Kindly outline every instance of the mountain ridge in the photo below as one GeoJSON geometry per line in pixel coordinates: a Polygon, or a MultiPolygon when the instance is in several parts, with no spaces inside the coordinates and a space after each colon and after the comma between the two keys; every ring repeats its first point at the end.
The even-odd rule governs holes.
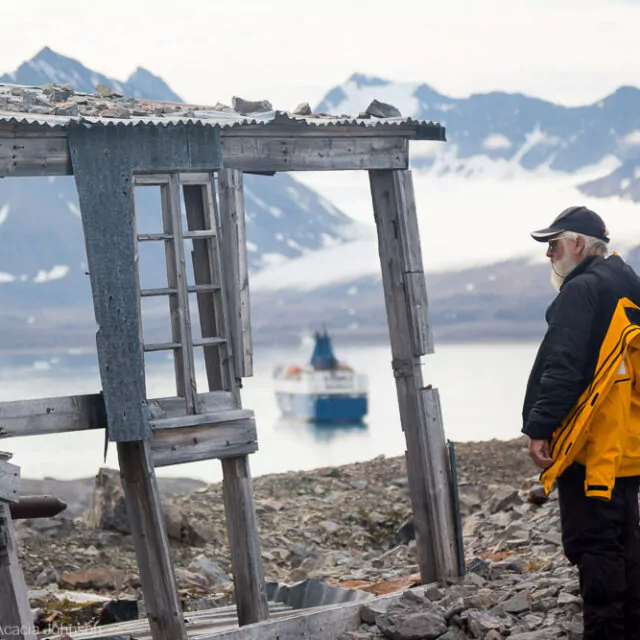
{"type": "Polygon", "coordinates": [[[484,157],[492,161],[504,160],[513,161],[529,172],[545,166],[552,171],[571,174],[600,163],[607,157],[615,158],[617,166],[600,176],[605,182],[590,181],[576,184],[583,193],[597,197],[621,196],[640,202],[640,87],[622,86],[594,103],[580,106],[566,106],[523,94],[498,91],[471,94],[468,98],[453,98],[440,93],[428,84],[415,82],[397,83],[383,78],[354,73],[342,84],[330,89],[316,107],[319,112],[338,112],[352,115],[364,110],[373,97],[394,104],[405,117],[438,121],[446,127],[448,144],[432,153],[412,156],[412,167],[425,170],[434,169],[442,174],[450,172],[465,173],[474,159],[484,157]],[[616,172],[622,167],[624,175],[618,180],[616,172]]]}

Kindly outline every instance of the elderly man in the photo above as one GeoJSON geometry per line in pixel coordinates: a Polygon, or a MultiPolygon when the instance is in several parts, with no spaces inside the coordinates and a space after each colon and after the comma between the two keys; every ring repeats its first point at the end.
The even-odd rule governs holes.
{"type": "Polygon", "coordinates": [[[548,228],[531,233],[535,240],[548,243],[547,256],[551,262],[551,278],[559,293],[546,312],[548,328],[533,365],[526,391],[523,412],[523,431],[530,439],[530,456],[540,469],[547,493],[556,480],[559,493],[563,545],[566,556],[579,570],[584,613],[585,640],[640,640],[640,533],[638,499],[640,480],[640,277],[616,254],[608,256],[608,233],[600,216],[582,205],[564,210],[548,228]]]}

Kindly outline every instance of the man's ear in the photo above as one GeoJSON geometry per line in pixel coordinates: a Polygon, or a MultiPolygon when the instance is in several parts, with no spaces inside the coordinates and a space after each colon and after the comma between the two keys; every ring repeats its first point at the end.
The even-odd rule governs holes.
{"type": "Polygon", "coordinates": [[[578,254],[582,254],[584,251],[586,247],[586,243],[583,235],[579,234],[577,237],[576,242],[578,253],[578,254]]]}

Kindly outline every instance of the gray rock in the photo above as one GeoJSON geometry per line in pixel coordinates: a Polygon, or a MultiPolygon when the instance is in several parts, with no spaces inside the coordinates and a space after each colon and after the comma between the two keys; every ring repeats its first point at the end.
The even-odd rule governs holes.
{"type": "Polygon", "coordinates": [[[307,116],[312,115],[312,110],[309,103],[305,102],[298,105],[293,112],[294,115],[307,116]]]}
{"type": "Polygon", "coordinates": [[[93,505],[88,518],[90,526],[94,528],[127,534],[131,533],[123,490],[118,471],[102,468],[98,473],[95,480],[93,490],[93,505]]]}
{"type": "Polygon", "coordinates": [[[503,610],[508,613],[519,614],[531,610],[532,600],[531,594],[525,591],[523,591],[510,598],[501,604],[503,610]]]}
{"type": "Polygon", "coordinates": [[[367,115],[381,118],[394,117],[401,117],[401,112],[397,108],[392,105],[378,101],[379,100],[374,99],[367,108],[365,112],[367,115]]]}
{"type": "Polygon", "coordinates": [[[411,591],[407,591],[395,602],[387,608],[387,612],[376,616],[376,624],[383,634],[393,640],[429,640],[440,637],[447,631],[447,625],[442,610],[425,597],[411,591]]]}
{"type": "Polygon", "coordinates": [[[98,84],[96,87],[96,93],[101,97],[106,98],[123,97],[122,94],[110,88],[103,84],[98,84]]]}
{"type": "Polygon", "coordinates": [[[207,579],[209,586],[220,585],[230,582],[230,578],[218,563],[203,555],[199,555],[188,567],[189,571],[202,575],[207,579]]]}
{"type": "Polygon", "coordinates": [[[206,591],[209,585],[208,579],[202,575],[184,569],[178,568],[175,571],[177,581],[180,586],[198,589],[202,591],[206,591]]]}
{"type": "Polygon", "coordinates": [[[488,509],[489,513],[496,513],[499,511],[504,511],[511,507],[515,506],[521,502],[519,491],[513,487],[505,486],[501,486],[495,490],[488,504],[488,509]]]}
{"type": "Polygon", "coordinates": [[[63,102],[65,103],[58,104],[54,111],[54,115],[73,116],[78,116],[78,107],[76,103],[70,102],[63,102]]]}
{"type": "Polygon", "coordinates": [[[234,110],[238,113],[245,115],[256,113],[261,113],[273,111],[273,108],[270,102],[266,100],[258,101],[248,101],[235,96],[232,99],[232,105],[234,110]]]}
{"type": "Polygon", "coordinates": [[[59,576],[58,573],[53,566],[48,566],[37,576],[36,581],[36,587],[45,587],[51,584],[57,584],[59,580],[59,576]]]}
{"type": "Polygon", "coordinates": [[[466,640],[467,636],[461,629],[453,627],[448,629],[445,633],[438,638],[438,640],[466,640]]]}
{"type": "Polygon", "coordinates": [[[397,603],[400,598],[400,596],[380,600],[376,600],[369,602],[365,602],[360,609],[361,620],[365,623],[370,624],[375,624],[376,618],[379,615],[386,613],[390,605],[397,603]]]}
{"type": "Polygon", "coordinates": [[[484,638],[487,633],[492,630],[499,630],[506,625],[500,618],[488,612],[471,610],[467,612],[467,621],[469,629],[473,635],[474,638],[484,638]]]}
{"type": "Polygon", "coordinates": [[[491,563],[485,560],[476,557],[471,559],[467,566],[467,572],[477,574],[483,577],[489,577],[491,570],[491,563]]]}
{"type": "Polygon", "coordinates": [[[403,611],[389,611],[385,614],[379,615],[376,619],[376,624],[385,636],[394,640],[432,640],[440,637],[446,632],[447,626],[442,614],[432,610],[426,610],[421,612],[407,613],[403,611]]]}
{"type": "Polygon", "coordinates": [[[50,101],[56,103],[65,102],[74,94],[74,90],[72,86],[67,84],[64,85],[51,83],[53,84],[48,84],[42,87],[44,93],[50,101]]]}

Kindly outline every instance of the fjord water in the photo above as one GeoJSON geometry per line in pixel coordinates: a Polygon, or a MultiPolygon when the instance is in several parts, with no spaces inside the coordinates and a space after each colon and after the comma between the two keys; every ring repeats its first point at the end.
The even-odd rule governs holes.
{"type": "MultiPolygon", "coordinates": [[[[404,436],[400,426],[389,346],[350,346],[339,343],[335,344],[338,357],[369,376],[370,410],[364,426],[329,427],[283,420],[280,416],[274,398],[271,374],[274,367],[284,362],[305,362],[310,355],[309,344],[300,349],[256,349],[254,378],[244,380],[243,406],[255,410],[260,451],[250,457],[253,475],[338,465],[370,459],[379,455],[394,456],[404,454],[404,436]]],[[[536,343],[469,343],[436,345],[436,353],[423,359],[424,382],[439,389],[446,436],[453,441],[468,441],[511,438],[519,436],[521,404],[528,373],[536,352],[536,343]]],[[[0,401],[98,392],[100,388],[96,354],[59,354],[55,356],[0,356],[0,401]]],[[[104,463],[104,433],[86,431],[77,433],[2,440],[0,449],[14,453],[14,462],[22,467],[22,477],[70,479],[93,476],[104,463]]],[[[173,395],[173,364],[165,358],[151,364],[147,373],[148,397],[173,395]]],[[[215,460],[158,469],[158,475],[192,477],[214,482],[221,479],[220,463],[215,460]]],[[[115,446],[110,443],[106,465],[117,468],[115,446]]]]}

